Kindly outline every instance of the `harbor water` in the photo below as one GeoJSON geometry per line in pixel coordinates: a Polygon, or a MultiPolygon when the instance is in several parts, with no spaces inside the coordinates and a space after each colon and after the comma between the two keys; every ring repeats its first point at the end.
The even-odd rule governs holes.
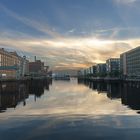
{"type": "Polygon", "coordinates": [[[0,140],[73,140],[94,140],[92,139],[116,140],[120,139],[125,140],[139,140],[140,134],[140,86],[132,83],[107,83],[83,81],[79,81],[75,78],[71,78],[70,80],[39,81],[33,81],[25,83],[18,83],[14,82],[8,83],[1,83],[0,88],[0,140]]]}

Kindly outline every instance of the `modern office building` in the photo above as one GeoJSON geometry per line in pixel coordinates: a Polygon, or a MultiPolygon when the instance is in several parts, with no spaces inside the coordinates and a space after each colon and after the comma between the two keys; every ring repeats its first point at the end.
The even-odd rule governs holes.
{"type": "Polygon", "coordinates": [[[124,53],[120,55],[120,72],[122,76],[126,76],[127,75],[127,71],[126,58],[126,53],[124,53]]]}
{"type": "Polygon", "coordinates": [[[82,69],[78,71],[78,76],[85,76],[89,75],[92,76],[96,76],[97,72],[97,66],[92,66],[86,69],[82,69]]]}
{"type": "Polygon", "coordinates": [[[90,68],[85,69],[85,72],[84,72],[86,76],[90,74],[90,68]]]}
{"type": "Polygon", "coordinates": [[[92,72],[93,76],[96,76],[97,72],[97,66],[92,66],[92,70],[93,74],[92,72]]]}
{"type": "Polygon", "coordinates": [[[85,76],[85,71],[86,70],[82,69],[78,71],[78,76],[83,77],[81,76],[85,76]]]}
{"type": "Polygon", "coordinates": [[[134,77],[140,77],[140,46],[136,48],[126,52],[120,55],[120,69],[123,76],[134,77]]]}
{"type": "Polygon", "coordinates": [[[97,75],[102,76],[106,74],[106,64],[105,63],[101,63],[96,65],[97,71],[97,75]]]}
{"type": "Polygon", "coordinates": [[[120,58],[108,58],[110,59],[106,60],[106,71],[108,75],[112,75],[113,76],[114,74],[114,77],[116,73],[116,75],[120,73],[120,58]]]}
{"type": "Polygon", "coordinates": [[[93,72],[92,65],[89,69],[90,76],[91,74],[92,76],[93,72]]]}

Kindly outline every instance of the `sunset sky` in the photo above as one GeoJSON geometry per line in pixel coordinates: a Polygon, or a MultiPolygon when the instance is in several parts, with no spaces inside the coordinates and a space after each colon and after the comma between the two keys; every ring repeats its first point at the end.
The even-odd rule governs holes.
{"type": "Polygon", "coordinates": [[[112,57],[119,57],[119,54],[140,45],[140,1],[138,0],[0,0],[0,47],[16,50],[22,54],[32,56],[36,55],[45,59],[52,69],[75,69],[84,68],[93,65],[97,63],[104,62],[107,58],[112,57]]]}

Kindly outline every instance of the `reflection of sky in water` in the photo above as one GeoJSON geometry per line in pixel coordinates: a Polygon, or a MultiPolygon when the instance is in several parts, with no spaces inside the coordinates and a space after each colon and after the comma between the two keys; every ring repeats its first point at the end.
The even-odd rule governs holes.
{"type": "Polygon", "coordinates": [[[49,91],[45,90],[45,93],[40,98],[36,98],[36,103],[34,95],[29,95],[29,97],[26,101],[26,106],[23,106],[23,102],[19,103],[15,109],[7,109],[6,112],[0,114],[0,140],[10,140],[8,139],[17,140],[70,140],[74,139],[79,140],[94,140],[92,139],[116,140],[120,139],[127,140],[139,140],[140,134],[140,118],[139,114],[136,114],[136,111],[128,108],[129,107],[121,105],[121,99],[112,100],[108,98],[106,93],[99,93],[90,89],[84,85],[78,85],[76,80],[72,80],[71,82],[65,81],[56,81],[50,86],[49,91]]]}
{"type": "Polygon", "coordinates": [[[23,103],[21,103],[14,109],[9,109],[4,113],[0,113],[0,118],[12,116],[16,116],[37,115],[52,115],[52,116],[65,114],[66,115],[88,115],[96,116],[103,115],[136,115],[136,111],[130,109],[125,106],[122,105],[120,99],[114,100],[110,100],[105,93],[100,93],[99,95],[97,91],[94,91],[83,85],[78,85],[76,80],[71,80],[71,82],[66,81],[56,81],[50,86],[50,90],[49,91],[45,90],[45,94],[39,98],[36,99],[36,103],[34,100],[34,96],[33,95],[29,97],[26,101],[26,106],[23,106],[23,103]]]}
{"type": "Polygon", "coordinates": [[[5,121],[0,121],[0,138],[3,140],[7,140],[11,139],[18,140],[39,140],[37,139],[44,140],[70,140],[74,139],[79,140],[93,140],[93,139],[116,140],[120,139],[127,140],[139,140],[140,121],[140,117],[138,116],[112,116],[108,115],[96,117],[85,116],[81,116],[75,115],[77,116],[59,116],[53,117],[45,116],[41,117],[39,116],[17,117],[12,118],[5,121]]]}

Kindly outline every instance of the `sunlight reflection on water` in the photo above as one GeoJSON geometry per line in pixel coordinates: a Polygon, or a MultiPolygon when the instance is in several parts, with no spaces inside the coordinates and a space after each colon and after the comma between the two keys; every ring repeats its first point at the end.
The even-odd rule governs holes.
{"type": "Polygon", "coordinates": [[[115,93],[116,98],[112,99],[105,91],[101,91],[93,90],[87,86],[83,84],[78,84],[77,79],[73,79],[70,81],[53,81],[52,85],[46,87],[45,89],[41,82],[41,87],[33,84],[25,87],[25,89],[20,85],[20,92],[21,90],[21,86],[23,91],[22,94],[9,93],[5,91],[5,95],[1,95],[1,105],[9,105],[4,112],[0,114],[0,139],[5,140],[13,139],[16,140],[36,140],[41,139],[56,140],[69,140],[73,139],[80,140],[89,139],[87,140],[98,139],[106,139],[104,140],[113,139],[138,139],[140,134],[139,135],[140,125],[140,119],[139,115],[136,110],[132,110],[126,106],[122,105],[122,100],[120,97],[119,93],[115,93]],[[24,93],[26,97],[25,99],[24,95],[23,100],[19,100],[14,108],[10,103],[15,103],[16,98],[21,99],[23,98],[18,98],[24,93]],[[26,94],[26,90],[31,94],[26,94]],[[4,100],[8,98],[8,101],[4,100]],[[7,97],[10,96],[10,98],[7,97]]]}
{"type": "Polygon", "coordinates": [[[22,102],[15,108],[9,108],[5,113],[1,114],[0,113],[0,117],[13,116],[13,115],[17,116],[36,115],[46,115],[65,114],[69,115],[73,114],[77,114],[94,115],[92,116],[101,115],[136,115],[136,111],[130,109],[126,106],[123,106],[120,99],[112,100],[108,98],[106,93],[98,93],[97,91],[89,89],[89,88],[84,85],[80,84],[78,86],[76,78],[70,81],[71,82],[65,81],[53,81],[53,83],[50,87],[48,92],[48,90],[44,90],[44,94],[40,97],[35,99],[35,95],[29,95],[29,98],[26,99],[26,104],[24,107],[22,102]]]}

